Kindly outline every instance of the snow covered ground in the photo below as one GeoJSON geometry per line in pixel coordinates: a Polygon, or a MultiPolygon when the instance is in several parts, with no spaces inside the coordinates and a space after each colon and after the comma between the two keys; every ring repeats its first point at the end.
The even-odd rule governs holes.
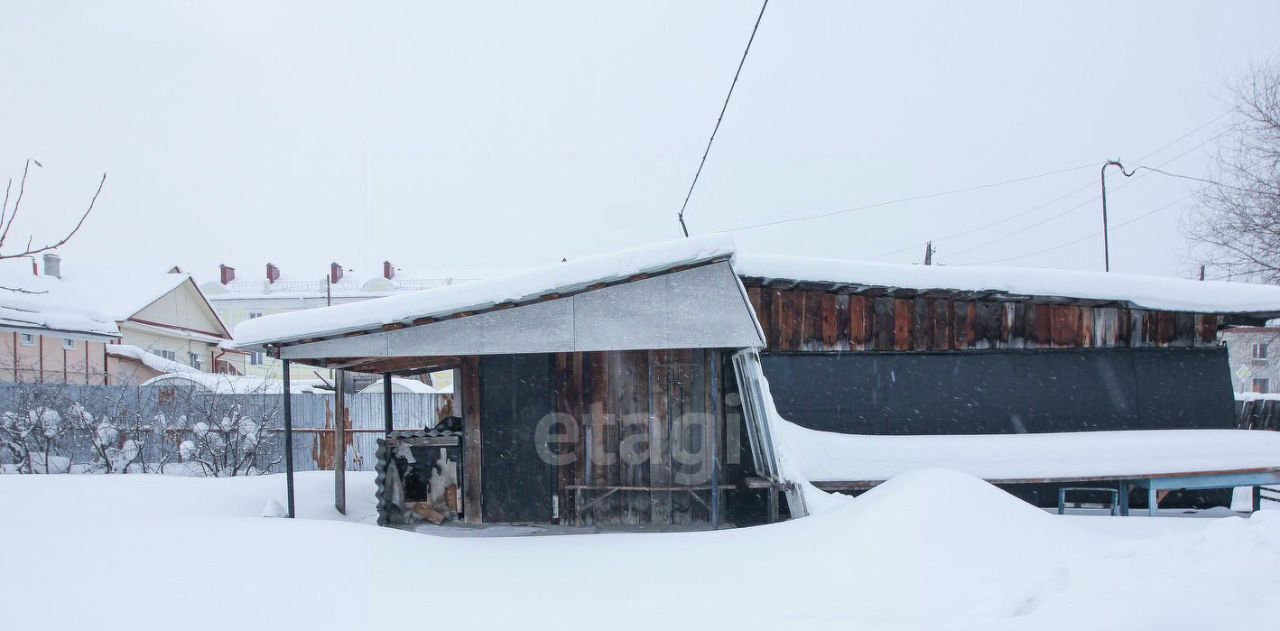
{"type": "Polygon", "coordinates": [[[1251,518],[1193,519],[1050,516],[965,473],[922,469],[899,476],[859,498],[825,512],[789,523],[711,533],[588,535],[504,538],[452,538],[377,528],[373,523],[372,475],[348,474],[350,518],[332,511],[331,472],[299,474],[299,520],[263,518],[269,500],[284,501],[281,476],[217,479],[149,475],[0,477],[0,618],[12,629],[371,629],[375,628],[526,629],[1159,629],[1273,628],[1280,619],[1280,510],[1264,511],[1251,518]]]}

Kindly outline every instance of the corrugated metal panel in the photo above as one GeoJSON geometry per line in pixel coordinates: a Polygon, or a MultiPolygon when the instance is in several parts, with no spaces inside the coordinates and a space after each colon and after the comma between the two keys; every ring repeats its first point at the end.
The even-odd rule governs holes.
{"type": "Polygon", "coordinates": [[[728,263],[717,263],[603,288],[553,300],[396,330],[282,347],[282,359],[381,357],[406,357],[689,348],[758,348],[764,340],[743,291],[728,263]]]}

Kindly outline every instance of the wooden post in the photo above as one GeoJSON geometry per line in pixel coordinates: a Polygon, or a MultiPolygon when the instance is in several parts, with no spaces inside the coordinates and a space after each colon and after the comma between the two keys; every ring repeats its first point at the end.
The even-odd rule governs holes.
{"type": "Polygon", "coordinates": [[[385,431],[388,435],[394,430],[393,417],[392,377],[392,373],[384,373],[383,377],[384,381],[383,393],[384,399],[384,421],[385,431]]]}
{"type": "Polygon", "coordinates": [[[295,518],[293,445],[291,399],[290,382],[290,361],[286,359],[283,363],[283,409],[285,433],[285,443],[284,447],[286,468],[287,504],[287,514],[289,518],[295,518]]]}
{"type": "Polygon", "coordinates": [[[345,447],[347,412],[345,402],[347,374],[345,370],[336,370],[335,375],[336,392],[335,397],[334,463],[335,475],[335,507],[339,513],[346,515],[345,472],[345,447]]]}
{"type": "MultiPolygon", "coordinates": [[[[482,507],[482,452],[480,395],[481,397],[479,356],[469,356],[464,358],[461,370],[462,384],[461,388],[464,424],[463,441],[463,453],[464,520],[468,523],[479,523],[483,522],[482,507]]],[[[459,391],[455,383],[455,392],[459,391]]]]}

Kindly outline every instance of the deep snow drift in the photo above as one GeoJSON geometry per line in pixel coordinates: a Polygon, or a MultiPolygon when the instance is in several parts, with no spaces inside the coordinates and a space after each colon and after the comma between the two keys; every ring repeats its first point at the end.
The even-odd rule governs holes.
{"type": "Polygon", "coordinates": [[[1265,511],[1249,519],[1060,517],[1044,513],[965,473],[923,469],[899,476],[857,499],[810,517],[777,525],[709,533],[598,535],[509,538],[446,538],[372,527],[372,476],[348,474],[350,519],[331,511],[332,473],[316,472],[299,475],[300,520],[260,517],[269,500],[283,501],[281,477],[218,479],[147,476],[0,476],[0,541],[0,606],[7,627],[30,629],[366,629],[379,628],[836,629],[1150,629],[1269,628],[1280,616],[1280,511],[1265,511]]]}
{"type": "Polygon", "coordinates": [[[774,431],[796,456],[802,474],[810,481],[854,480],[883,480],[921,467],[941,467],[961,471],[989,480],[1006,480],[1053,477],[1138,476],[1163,474],[1269,468],[1280,465],[1280,432],[1201,429],[1067,432],[1061,433],[948,435],[862,435],[817,431],[777,418],[774,431]]]}

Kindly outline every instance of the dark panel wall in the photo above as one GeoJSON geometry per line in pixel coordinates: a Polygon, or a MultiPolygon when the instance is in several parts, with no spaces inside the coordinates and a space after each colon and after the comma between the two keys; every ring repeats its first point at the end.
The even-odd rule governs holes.
{"type": "Polygon", "coordinates": [[[768,353],[761,358],[779,411],[785,418],[807,427],[828,431],[875,434],[963,434],[1183,428],[1234,428],[1233,398],[1225,348],[1215,347],[1195,349],[1120,349],[968,352],[964,353],[768,353]]]}
{"type": "Polygon", "coordinates": [[[464,373],[464,388],[470,393],[468,375],[475,373],[477,410],[464,403],[468,415],[480,419],[466,421],[468,485],[478,478],[482,489],[481,510],[485,522],[550,522],[556,519],[552,498],[557,496],[561,524],[687,525],[711,522],[711,478],[719,478],[725,462],[737,463],[737,441],[730,458],[725,458],[723,352],[718,350],[678,349],[667,350],[485,356],[470,360],[464,373]],[[552,457],[550,463],[539,456],[539,448],[552,457]],[[472,470],[478,460],[479,474],[472,470]]]}
{"type": "Polygon", "coordinates": [[[482,511],[485,522],[550,522],[552,518],[552,497],[554,490],[551,465],[541,458],[535,439],[538,422],[556,409],[552,381],[552,356],[543,354],[487,356],[480,358],[481,445],[482,481],[483,492],[482,511]]]}

